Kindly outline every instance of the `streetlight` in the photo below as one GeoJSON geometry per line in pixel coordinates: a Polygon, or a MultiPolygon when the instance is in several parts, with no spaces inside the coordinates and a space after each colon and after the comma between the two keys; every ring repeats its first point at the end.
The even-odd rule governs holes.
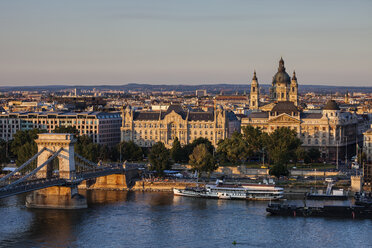
{"type": "Polygon", "coordinates": [[[346,146],[345,159],[345,163],[347,167],[347,150],[348,142],[348,138],[346,135],[346,146]]]}
{"type": "Polygon", "coordinates": [[[339,169],[339,165],[338,152],[338,146],[339,142],[340,141],[336,140],[336,169],[338,170],[339,169]]]}

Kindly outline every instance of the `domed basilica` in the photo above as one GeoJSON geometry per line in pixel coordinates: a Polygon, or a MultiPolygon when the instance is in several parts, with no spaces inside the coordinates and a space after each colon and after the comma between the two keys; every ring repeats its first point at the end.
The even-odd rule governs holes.
{"type": "MultiPolygon", "coordinates": [[[[293,103],[296,107],[298,104],[298,85],[296,75],[294,70],[292,80],[286,71],[283,58],[281,58],[279,62],[278,72],[274,76],[272,81],[272,85],[270,88],[270,97],[272,102],[276,102],[289,101],[293,103]]],[[[255,109],[259,109],[259,87],[256,72],[254,72],[254,77],[252,78],[250,100],[250,108],[254,110],[255,109]]]]}
{"type": "Polygon", "coordinates": [[[322,110],[314,111],[305,111],[298,107],[298,87],[296,75],[294,71],[292,78],[287,74],[284,64],[284,60],[280,58],[278,72],[274,75],[270,91],[270,97],[271,101],[265,105],[260,104],[259,87],[257,76],[255,71],[251,82],[250,103],[250,113],[241,119],[241,127],[249,125],[255,127],[259,127],[262,131],[270,133],[281,127],[286,127],[296,131],[302,142],[302,146],[306,149],[314,148],[319,150],[323,158],[327,160],[336,160],[336,156],[345,157],[347,153],[351,153],[356,141],[355,137],[358,133],[357,126],[357,116],[349,112],[341,111],[337,103],[333,100],[329,100],[322,110]]]}

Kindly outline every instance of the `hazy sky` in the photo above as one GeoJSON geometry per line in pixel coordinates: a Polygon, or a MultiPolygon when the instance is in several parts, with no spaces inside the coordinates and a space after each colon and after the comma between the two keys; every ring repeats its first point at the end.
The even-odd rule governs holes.
{"type": "Polygon", "coordinates": [[[271,83],[272,77],[276,72],[281,55],[290,76],[295,68],[299,84],[319,84],[365,86],[372,86],[372,1],[346,0],[299,1],[277,0],[268,1],[230,0],[79,0],[0,0],[0,86],[25,85],[71,84],[125,84],[129,83],[174,84],[229,83],[249,84],[255,68],[260,83],[271,83]]]}

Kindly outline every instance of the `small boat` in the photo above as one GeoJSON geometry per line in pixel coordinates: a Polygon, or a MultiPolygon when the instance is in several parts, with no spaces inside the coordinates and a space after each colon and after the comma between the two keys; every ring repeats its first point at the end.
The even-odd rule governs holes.
{"type": "Polygon", "coordinates": [[[204,187],[187,187],[184,189],[178,189],[174,188],[173,191],[174,195],[184,196],[201,197],[205,197],[206,191],[204,187]]]}
{"type": "Polygon", "coordinates": [[[342,189],[340,189],[336,190],[331,188],[334,186],[334,182],[332,181],[327,181],[328,185],[325,193],[323,193],[323,190],[319,190],[316,192],[311,192],[306,194],[306,196],[308,199],[319,200],[347,200],[348,198],[347,192],[346,192],[342,189]]]}

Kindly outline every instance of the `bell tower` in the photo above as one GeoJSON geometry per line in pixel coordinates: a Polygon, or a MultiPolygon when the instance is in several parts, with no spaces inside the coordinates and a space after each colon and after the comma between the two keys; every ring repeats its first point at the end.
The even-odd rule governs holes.
{"type": "Polygon", "coordinates": [[[254,71],[254,75],[252,79],[251,85],[250,98],[250,109],[253,110],[257,110],[259,107],[259,88],[258,81],[256,75],[256,71],[254,71]]]}
{"type": "Polygon", "coordinates": [[[293,102],[295,106],[298,106],[298,85],[295,71],[294,70],[290,86],[289,95],[289,100],[293,102]]]}

